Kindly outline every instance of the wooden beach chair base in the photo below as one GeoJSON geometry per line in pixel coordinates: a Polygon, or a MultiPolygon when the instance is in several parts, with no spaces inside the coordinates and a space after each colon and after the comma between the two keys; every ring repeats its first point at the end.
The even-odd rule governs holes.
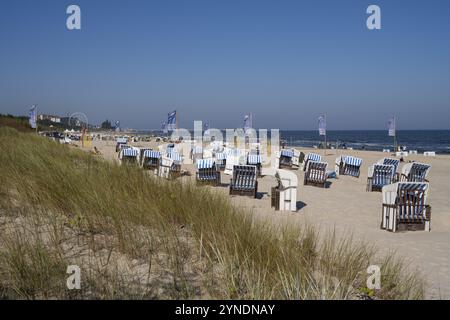
{"type": "Polygon", "coordinates": [[[418,231],[431,231],[431,205],[424,205],[425,217],[421,216],[413,219],[399,219],[398,214],[400,206],[396,205],[382,204],[382,221],[380,227],[380,229],[386,230],[391,232],[418,231]],[[389,221],[394,215],[395,217],[395,221],[389,221]],[[385,226],[382,226],[384,222],[385,226]]]}
{"type": "Polygon", "coordinates": [[[232,185],[233,185],[231,180],[231,182],[229,190],[229,192],[230,195],[249,196],[255,198],[256,198],[257,194],[257,191],[258,183],[256,180],[255,188],[250,190],[238,189],[233,189],[232,185]]]}

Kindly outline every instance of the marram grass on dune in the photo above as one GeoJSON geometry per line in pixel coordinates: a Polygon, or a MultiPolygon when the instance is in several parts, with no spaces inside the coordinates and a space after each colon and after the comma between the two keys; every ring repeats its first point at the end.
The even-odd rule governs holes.
{"type": "Polygon", "coordinates": [[[157,179],[136,167],[122,166],[103,160],[85,152],[61,145],[32,134],[20,133],[10,128],[0,128],[0,271],[0,293],[3,298],[71,298],[86,299],[119,298],[161,298],[288,299],[349,299],[367,297],[394,299],[409,299],[422,298],[424,294],[423,280],[393,256],[377,257],[374,247],[353,241],[350,237],[340,239],[335,235],[320,237],[313,227],[292,225],[274,226],[269,222],[253,219],[253,214],[232,206],[228,198],[210,188],[200,188],[190,183],[157,179]],[[82,290],[69,291],[66,287],[66,266],[72,264],[79,265],[82,271],[82,290]],[[366,288],[367,266],[377,263],[381,266],[382,289],[373,291],[366,288]]]}

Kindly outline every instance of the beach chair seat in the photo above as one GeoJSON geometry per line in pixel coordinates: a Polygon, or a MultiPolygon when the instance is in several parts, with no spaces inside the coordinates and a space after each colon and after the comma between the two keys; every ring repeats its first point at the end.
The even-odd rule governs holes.
{"type": "Polygon", "coordinates": [[[398,182],[399,178],[399,175],[397,171],[401,160],[390,158],[385,157],[377,162],[379,164],[389,165],[393,165],[394,167],[394,178],[393,183],[396,182],[398,182]]]}
{"type": "Polygon", "coordinates": [[[370,192],[375,191],[381,191],[384,186],[394,183],[395,172],[395,168],[393,165],[385,164],[377,164],[379,163],[373,165],[368,168],[368,174],[366,191],[370,192]]]}
{"type": "Polygon", "coordinates": [[[360,175],[360,170],[362,163],[362,159],[356,157],[350,156],[341,156],[336,159],[335,166],[335,168],[336,174],[341,175],[349,175],[355,177],[359,177],[360,175]]]}
{"type": "Polygon", "coordinates": [[[306,156],[306,157],[303,164],[303,171],[306,171],[308,166],[308,163],[311,161],[317,162],[321,162],[321,156],[319,154],[313,153],[308,153],[306,156]]]}
{"type": "Polygon", "coordinates": [[[256,166],[248,165],[235,165],[233,169],[233,174],[232,178],[230,182],[229,195],[244,195],[251,196],[256,198],[257,192],[257,184],[258,186],[257,177],[256,166]]]}
{"type": "Polygon", "coordinates": [[[431,168],[431,166],[432,165],[414,162],[412,163],[407,163],[402,167],[401,180],[403,182],[428,182],[426,178],[431,168]]]}
{"type": "Polygon", "coordinates": [[[428,183],[397,182],[383,187],[382,192],[383,201],[382,204],[382,215],[381,228],[392,232],[410,230],[420,230],[431,231],[431,207],[427,203],[427,199],[429,187],[428,183]]]}
{"type": "Polygon", "coordinates": [[[327,175],[327,163],[323,162],[312,161],[308,161],[308,163],[306,171],[304,177],[304,185],[312,185],[319,186],[324,188],[326,187],[327,175]]]}
{"type": "Polygon", "coordinates": [[[210,184],[216,186],[220,185],[221,182],[220,177],[220,172],[216,167],[214,159],[210,158],[208,159],[198,159],[197,162],[197,168],[196,181],[199,183],[206,184],[210,184]]]}
{"type": "Polygon", "coordinates": [[[260,176],[261,174],[262,156],[258,154],[249,154],[247,157],[247,164],[256,166],[257,170],[257,175],[260,176]]]}

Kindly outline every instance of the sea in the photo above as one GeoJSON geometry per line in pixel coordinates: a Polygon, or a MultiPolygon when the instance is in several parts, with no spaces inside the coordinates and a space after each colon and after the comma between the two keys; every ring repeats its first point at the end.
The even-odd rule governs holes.
{"type": "MultiPolygon", "coordinates": [[[[333,147],[348,148],[352,148],[356,150],[382,151],[386,149],[394,150],[394,138],[388,135],[387,130],[341,130],[337,131],[327,131],[326,139],[329,146],[333,147]]],[[[450,154],[450,130],[396,130],[396,144],[407,150],[416,150],[420,153],[427,151],[434,151],[439,154],[450,154]]],[[[280,130],[280,136],[288,147],[314,147],[324,143],[324,136],[320,136],[317,130],[306,131],[292,130],[280,130]]],[[[162,132],[156,130],[154,131],[141,131],[136,133],[150,133],[163,136],[162,132]]]]}

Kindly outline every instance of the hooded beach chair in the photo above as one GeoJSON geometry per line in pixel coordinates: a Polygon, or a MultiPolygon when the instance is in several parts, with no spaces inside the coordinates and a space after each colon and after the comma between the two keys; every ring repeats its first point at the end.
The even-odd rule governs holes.
{"type": "Polygon", "coordinates": [[[134,164],[138,165],[139,164],[140,150],[136,148],[132,147],[122,149],[119,153],[119,159],[121,164],[134,164]]]}
{"type": "Polygon", "coordinates": [[[288,211],[297,211],[297,199],[298,179],[297,175],[293,172],[288,170],[278,169],[275,174],[278,184],[276,187],[272,187],[271,192],[271,206],[275,208],[275,210],[288,211]]]}
{"type": "Polygon", "coordinates": [[[431,227],[431,208],[427,203],[427,199],[429,187],[428,183],[397,182],[383,187],[382,192],[383,201],[382,206],[382,215],[381,228],[392,232],[408,230],[421,230],[430,231],[431,227]]]}
{"type": "Polygon", "coordinates": [[[170,168],[171,178],[175,178],[181,175],[181,171],[182,157],[179,153],[172,149],[173,150],[169,150],[166,157],[172,160],[172,164],[170,168]]]}
{"type": "Polygon", "coordinates": [[[220,185],[221,180],[220,179],[220,172],[216,167],[214,159],[210,158],[208,159],[198,159],[197,162],[197,168],[196,181],[201,183],[215,185],[215,186],[220,185]]]}
{"type": "Polygon", "coordinates": [[[308,161],[307,168],[304,177],[304,185],[313,185],[322,187],[326,188],[327,174],[327,163],[323,162],[311,161],[312,160],[308,161]]]}
{"type": "Polygon", "coordinates": [[[233,169],[233,176],[230,182],[229,195],[244,195],[251,196],[256,198],[257,192],[257,184],[258,186],[257,177],[256,166],[248,165],[235,165],[233,169]]]}
{"type": "Polygon", "coordinates": [[[216,166],[218,169],[223,171],[225,169],[226,163],[226,153],[222,152],[218,152],[220,153],[215,153],[216,166]]]}
{"type": "Polygon", "coordinates": [[[426,178],[431,168],[431,165],[420,163],[415,162],[411,163],[407,163],[402,167],[401,180],[403,182],[427,182],[426,178]]]}
{"type": "Polygon", "coordinates": [[[373,165],[368,168],[368,174],[366,191],[370,192],[375,191],[381,191],[384,186],[394,183],[395,172],[395,168],[393,165],[377,164],[379,163],[373,165]]]}
{"type": "Polygon", "coordinates": [[[294,151],[290,149],[284,149],[280,151],[279,168],[291,168],[292,166],[292,159],[294,156],[294,151]]]}
{"type": "Polygon", "coordinates": [[[321,156],[319,154],[313,153],[308,153],[306,156],[306,157],[303,164],[303,171],[306,171],[307,169],[308,163],[311,161],[317,162],[321,162],[321,156]]]}
{"type": "Polygon", "coordinates": [[[247,157],[247,164],[256,166],[257,170],[257,174],[259,177],[261,173],[262,157],[262,156],[258,154],[249,154],[247,157]]]}
{"type": "Polygon", "coordinates": [[[377,162],[379,164],[389,165],[393,165],[394,167],[394,178],[393,182],[397,182],[399,180],[399,176],[397,171],[401,160],[390,158],[385,157],[377,162]]]}
{"type": "Polygon", "coordinates": [[[359,177],[360,175],[360,168],[362,164],[362,159],[351,156],[341,156],[336,159],[335,165],[336,164],[335,168],[336,174],[341,175],[349,175],[355,177],[359,177]]]}
{"type": "Polygon", "coordinates": [[[161,154],[159,151],[149,150],[144,150],[142,156],[142,161],[141,159],[142,166],[144,169],[148,169],[153,170],[158,169],[160,164],[161,154]]]}

